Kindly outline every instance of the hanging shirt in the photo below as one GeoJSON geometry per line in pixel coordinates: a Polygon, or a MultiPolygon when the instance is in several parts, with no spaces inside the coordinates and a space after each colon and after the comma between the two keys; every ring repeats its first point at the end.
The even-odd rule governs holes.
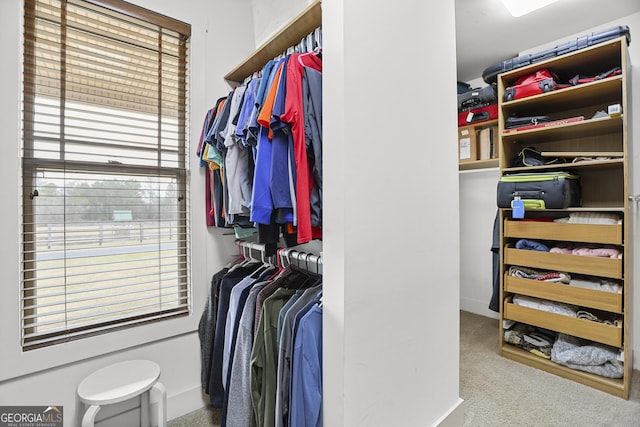
{"type": "Polygon", "coordinates": [[[251,386],[255,425],[261,427],[273,427],[275,423],[275,399],[277,366],[277,350],[276,341],[278,316],[281,309],[288,300],[296,291],[295,289],[279,288],[269,297],[265,299],[257,333],[251,357],[251,386]]]}
{"type": "Polygon", "coordinates": [[[280,75],[285,59],[281,59],[273,70],[272,74],[269,78],[270,82],[268,93],[264,101],[258,120],[260,127],[256,159],[256,164],[253,183],[253,197],[251,205],[251,209],[250,220],[259,224],[270,224],[272,220],[273,205],[269,180],[271,169],[271,160],[272,148],[271,143],[268,137],[270,120],[280,75]]]}
{"type": "Polygon", "coordinates": [[[236,143],[235,134],[235,125],[233,125],[231,117],[235,115],[240,106],[240,102],[247,86],[239,86],[235,91],[231,103],[231,107],[229,111],[229,119],[225,128],[221,133],[224,138],[224,145],[226,149],[225,164],[225,171],[227,176],[229,199],[228,211],[230,215],[243,214],[248,214],[251,201],[252,188],[248,168],[248,150],[236,143]]]}
{"type": "Polygon", "coordinates": [[[270,184],[274,210],[276,211],[275,222],[280,224],[291,223],[295,221],[293,208],[295,195],[291,191],[289,168],[289,147],[293,148],[293,141],[291,131],[289,124],[282,121],[279,117],[284,113],[286,94],[286,67],[283,67],[281,75],[280,82],[274,103],[270,127],[273,131],[272,146],[272,152],[270,184]]]}
{"type": "Polygon", "coordinates": [[[252,408],[250,388],[250,359],[254,339],[255,307],[258,293],[266,286],[266,281],[252,286],[244,306],[237,329],[236,347],[233,356],[222,415],[221,426],[238,427],[249,427],[252,419],[252,408]]]}
{"type": "Polygon", "coordinates": [[[218,293],[218,309],[216,315],[215,331],[214,336],[210,364],[210,377],[208,387],[208,392],[210,399],[210,403],[213,408],[222,408],[223,404],[224,396],[222,372],[222,365],[224,345],[224,334],[231,291],[233,287],[258,268],[259,264],[238,267],[228,272],[221,281],[218,293]]]}
{"type": "MultiPolygon", "coordinates": [[[[310,196],[313,180],[309,173],[309,169],[304,128],[304,117],[302,91],[303,68],[307,66],[319,71],[322,71],[322,61],[315,54],[292,54],[287,64],[287,93],[285,101],[285,112],[280,116],[281,120],[291,124],[291,129],[293,137],[294,154],[296,169],[296,194],[298,243],[307,243],[315,237],[311,225],[310,204],[310,196]]],[[[321,233],[317,229],[316,237],[321,237],[321,233]]]]}
{"type": "Polygon", "coordinates": [[[293,358],[293,364],[291,388],[291,395],[290,426],[301,427],[322,427],[322,308],[315,303],[309,311],[301,318],[295,339],[293,358]]]}
{"type": "Polygon", "coordinates": [[[263,67],[261,80],[256,91],[255,104],[248,121],[246,138],[247,144],[255,146],[258,142],[260,126],[257,121],[265,98],[267,89],[271,82],[269,77],[272,75],[272,70],[278,61],[271,60],[263,67]]]}
{"type": "Polygon", "coordinates": [[[278,360],[277,381],[278,387],[276,392],[275,427],[289,427],[292,361],[294,342],[294,325],[296,317],[301,313],[307,313],[308,311],[318,298],[322,290],[322,285],[320,284],[304,290],[303,294],[296,300],[284,315],[281,331],[278,352],[278,360]]]}
{"type": "Polygon", "coordinates": [[[244,146],[247,146],[247,133],[248,123],[252,112],[255,107],[255,98],[258,86],[261,78],[251,80],[245,92],[245,96],[239,114],[235,132],[237,140],[244,146]]]}
{"type": "Polygon", "coordinates": [[[303,92],[303,99],[306,145],[307,153],[312,169],[313,185],[310,197],[311,219],[312,227],[322,227],[322,73],[309,67],[304,67],[303,92]]]}

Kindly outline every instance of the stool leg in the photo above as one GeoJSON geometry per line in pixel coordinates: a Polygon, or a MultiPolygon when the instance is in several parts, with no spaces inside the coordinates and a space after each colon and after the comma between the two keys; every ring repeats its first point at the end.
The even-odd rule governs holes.
{"type": "Polygon", "coordinates": [[[166,393],[166,389],[162,383],[156,382],[152,388],[151,387],[151,392],[154,396],[154,398],[157,402],[157,417],[158,427],[166,427],[167,411],[167,404],[166,402],[167,398],[166,393]]]}
{"type": "Polygon", "coordinates": [[[82,427],[94,427],[95,422],[95,418],[97,414],[100,409],[100,405],[91,405],[86,410],[82,419],[82,427]]]}
{"type": "Polygon", "coordinates": [[[150,395],[149,391],[146,391],[140,395],[141,402],[140,409],[140,423],[141,427],[150,427],[150,418],[149,414],[150,402],[150,395]]]}

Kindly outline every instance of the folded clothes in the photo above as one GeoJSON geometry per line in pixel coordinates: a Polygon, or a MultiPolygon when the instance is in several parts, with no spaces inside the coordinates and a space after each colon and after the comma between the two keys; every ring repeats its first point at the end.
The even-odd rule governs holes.
{"type": "Polygon", "coordinates": [[[551,360],[555,362],[571,368],[589,372],[611,378],[621,378],[623,375],[623,364],[618,359],[619,349],[602,344],[593,342],[576,337],[560,333],[554,343],[551,352],[551,360]]]}
{"type": "Polygon", "coordinates": [[[545,245],[537,241],[526,239],[521,239],[516,242],[515,247],[517,249],[534,250],[539,251],[543,251],[548,252],[549,248],[545,245]]]}
{"type": "Polygon", "coordinates": [[[527,267],[511,266],[509,269],[509,275],[517,277],[537,280],[544,281],[562,283],[569,283],[571,279],[570,274],[563,272],[554,272],[537,270],[527,267]]]}
{"type": "Polygon", "coordinates": [[[605,247],[599,248],[580,247],[573,249],[572,254],[582,256],[588,256],[610,258],[616,258],[616,259],[621,257],[621,252],[616,248],[609,248],[605,247]]]}
{"type": "Polygon", "coordinates": [[[582,256],[588,256],[610,258],[618,259],[622,257],[622,254],[618,248],[609,245],[601,246],[597,246],[581,244],[580,245],[576,244],[573,245],[569,244],[561,244],[563,245],[554,246],[549,249],[549,252],[554,253],[566,254],[582,256]]]}
{"type": "Polygon", "coordinates": [[[599,312],[595,310],[591,311],[587,311],[586,309],[581,309],[576,312],[576,318],[592,321],[609,325],[618,326],[618,320],[609,313],[599,312]]]}
{"type": "Polygon", "coordinates": [[[512,297],[512,302],[518,305],[563,315],[572,317],[576,317],[577,307],[573,305],[528,296],[516,294],[512,297]]]}
{"type": "Polygon", "coordinates": [[[571,278],[569,282],[569,286],[574,286],[602,291],[613,292],[618,292],[620,289],[620,285],[617,283],[606,279],[592,280],[577,278],[571,278]]]}
{"type": "Polygon", "coordinates": [[[567,254],[571,255],[572,253],[572,249],[570,248],[557,246],[555,247],[550,248],[550,252],[553,253],[567,254]]]}
{"type": "Polygon", "coordinates": [[[569,223],[592,224],[609,224],[613,225],[618,224],[620,220],[620,216],[616,213],[604,212],[571,212],[569,218],[569,223]]]}
{"type": "Polygon", "coordinates": [[[551,359],[551,351],[555,337],[552,332],[528,325],[517,323],[510,329],[504,331],[504,338],[505,342],[516,346],[524,350],[546,359],[551,359]]]}

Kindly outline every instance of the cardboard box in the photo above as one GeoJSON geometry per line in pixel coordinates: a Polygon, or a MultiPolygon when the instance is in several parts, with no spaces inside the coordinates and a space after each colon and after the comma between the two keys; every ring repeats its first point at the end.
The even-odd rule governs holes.
{"type": "Polygon", "coordinates": [[[486,160],[490,159],[497,158],[498,154],[498,130],[496,126],[493,126],[484,128],[477,132],[478,144],[478,160],[486,160]]]}
{"type": "Polygon", "coordinates": [[[459,158],[459,162],[466,162],[473,161],[477,160],[477,137],[476,132],[473,126],[469,126],[465,127],[458,127],[458,140],[459,158]]]}
{"type": "Polygon", "coordinates": [[[491,136],[492,128],[483,128],[478,133],[479,156],[479,160],[487,160],[491,158],[491,154],[492,142],[491,136]]]}

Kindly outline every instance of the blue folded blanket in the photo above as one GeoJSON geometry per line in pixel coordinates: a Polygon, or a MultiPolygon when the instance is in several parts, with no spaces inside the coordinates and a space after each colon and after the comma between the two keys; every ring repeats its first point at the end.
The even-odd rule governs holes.
{"type": "Polygon", "coordinates": [[[525,239],[519,239],[515,245],[516,249],[532,250],[549,252],[551,250],[547,246],[539,242],[533,240],[525,239]]]}

